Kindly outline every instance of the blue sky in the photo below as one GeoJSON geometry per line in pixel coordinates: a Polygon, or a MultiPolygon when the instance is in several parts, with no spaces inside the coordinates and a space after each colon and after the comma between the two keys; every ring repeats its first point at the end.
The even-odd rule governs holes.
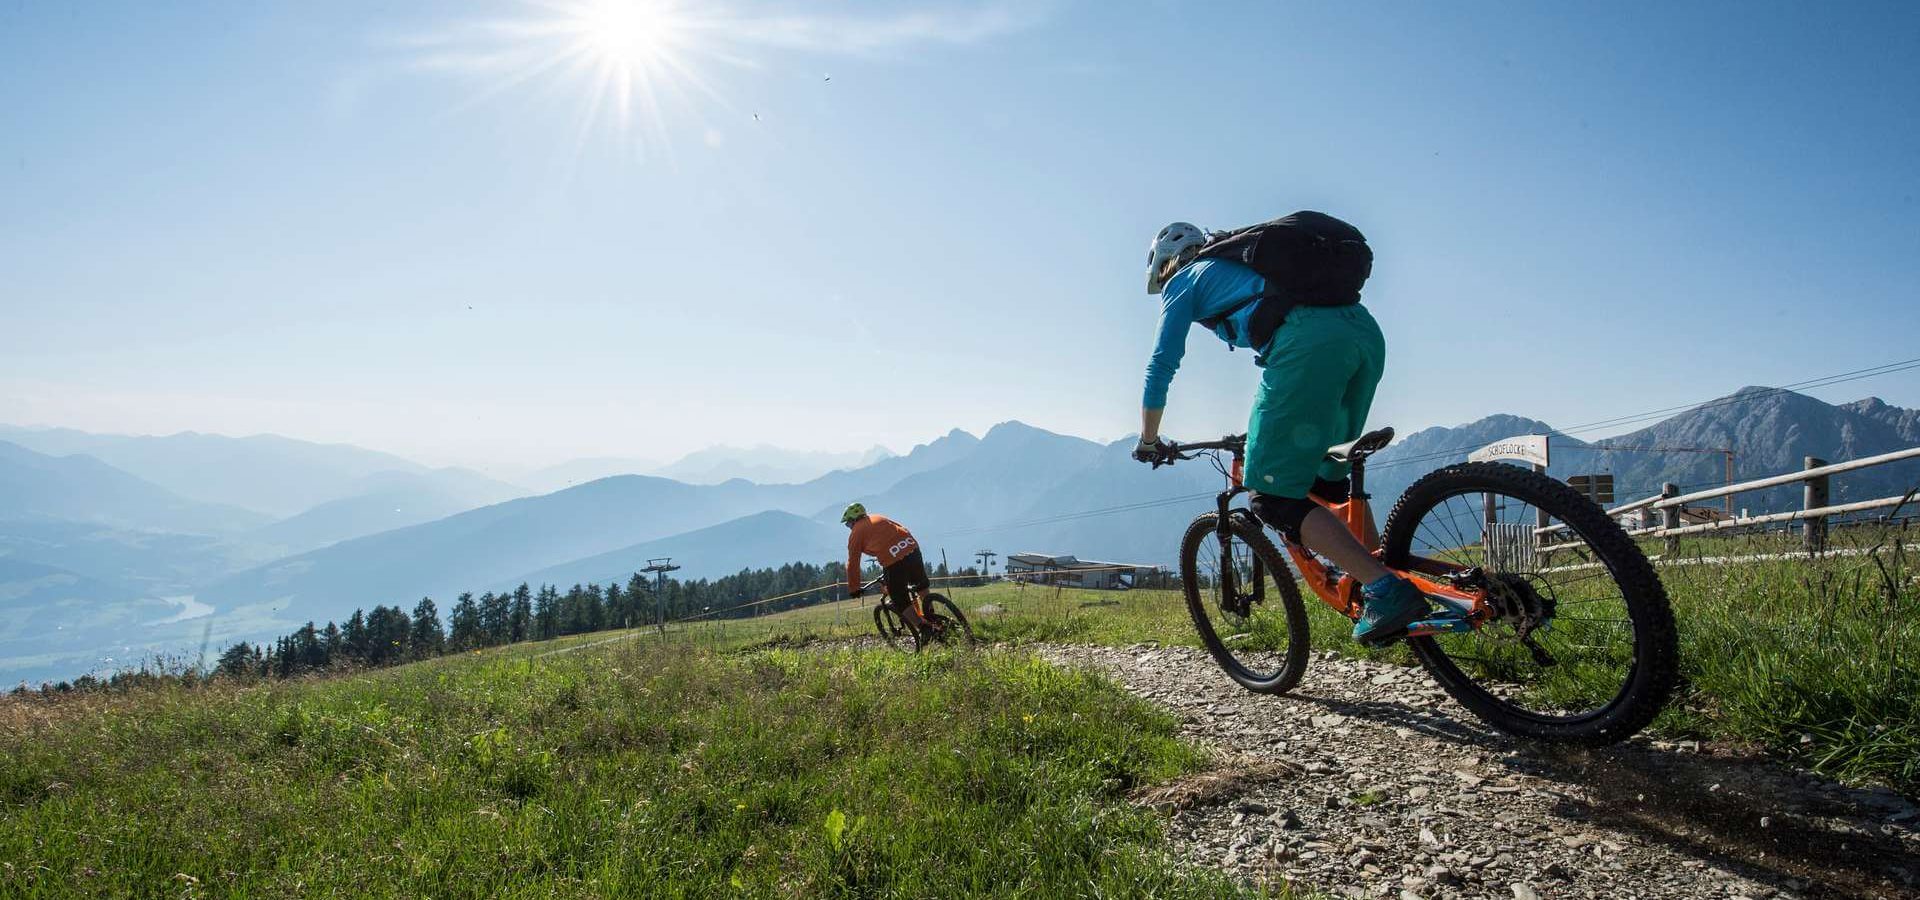
{"type": "MultiPolygon", "coordinates": [[[[666,68],[647,45],[661,112],[622,130],[610,104],[586,119],[594,81],[559,68],[506,86],[510,73],[554,44],[535,27],[568,13],[530,3],[7,3],[0,16],[0,421],[118,431],[270,432],[363,444],[439,462],[528,465],[598,454],[666,458],[705,444],[768,442],[813,450],[913,444],[956,426],[977,430],[1009,418],[1104,439],[1131,432],[1157,305],[1140,290],[1146,238],[1173,218],[1221,228],[1315,207],[1360,224],[1379,256],[1366,299],[1389,335],[1389,367],[1373,419],[1408,429],[1510,411],[1569,425],[1919,355],[1920,8],[1899,4],[1100,4],[937,2],[698,5],[666,68]]],[[[1176,437],[1239,430],[1257,373],[1249,359],[1196,332],[1173,392],[1165,431],[1176,437]]],[[[1920,406],[1920,371],[1817,391],[1920,406]]]]}

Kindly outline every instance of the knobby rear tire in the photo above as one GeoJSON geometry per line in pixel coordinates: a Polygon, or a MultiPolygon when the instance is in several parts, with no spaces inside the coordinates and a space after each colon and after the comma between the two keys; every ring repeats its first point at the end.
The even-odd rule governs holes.
{"type": "Polygon", "coordinates": [[[1279,670],[1258,673],[1240,660],[1215,628],[1214,617],[1227,614],[1212,607],[1214,599],[1201,584],[1199,558],[1201,547],[1217,534],[1218,512],[1202,513],[1189,526],[1181,543],[1180,562],[1183,593],[1192,619],[1203,645],[1231,678],[1253,693],[1281,694],[1293,689],[1304,675],[1310,652],[1309,624],[1299,590],[1285,558],[1250,515],[1231,513],[1231,539],[1244,544],[1253,554],[1270,583],[1263,604],[1279,604],[1286,621],[1287,645],[1279,670]]]}
{"type": "Polygon", "coordinates": [[[1483,462],[1449,466],[1426,475],[1407,489],[1388,516],[1383,534],[1384,560],[1389,567],[1406,568],[1421,518],[1441,502],[1464,493],[1497,493],[1524,500],[1558,520],[1583,537],[1619,589],[1633,626],[1634,662],[1620,692],[1605,706],[1575,717],[1551,717],[1520,708],[1500,699],[1460,668],[1433,637],[1408,638],[1410,649],[1445,690],[1470,711],[1501,731],[1537,741],[1590,746],[1606,745],[1626,739],[1648,725],[1667,704],[1678,683],[1678,651],[1674,619],[1664,587],[1644,553],[1606,512],[1564,483],[1535,472],[1503,463],[1483,462]]]}

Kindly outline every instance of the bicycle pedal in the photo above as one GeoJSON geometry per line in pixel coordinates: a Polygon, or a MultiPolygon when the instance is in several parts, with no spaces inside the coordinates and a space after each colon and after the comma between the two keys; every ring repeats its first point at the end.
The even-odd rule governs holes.
{"type": "Polygon", "coordinates": [[[1417,621],[1409,625],[1404,635],[1410,637],[1425,636],[1443,633],[1464,633],[1472,630],[1472,624],[1464,617],[1444,615],[1417,621]]]}

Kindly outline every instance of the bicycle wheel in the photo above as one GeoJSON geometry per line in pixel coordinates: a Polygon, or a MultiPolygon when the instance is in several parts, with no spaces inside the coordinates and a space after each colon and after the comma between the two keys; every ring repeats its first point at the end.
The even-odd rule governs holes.
{"type": "Polygon", "coordinates": [[[932,619],[945,626],[938,634],[936,639],[953,646],[970,647],[977,643],[977,639],[964,615],[955,604],[942,594],[930,593],[925,597],[924,606],[932,619]]]}
{"type": "Polygon", "coordinates": [[[1464,585],[1486,590],[1496,615],[1474,631],[1409,638],[1411,650],[1454,699],[1497,728],[1529,739],[1598,746],[1623,740],[1647,725],[1669,700],[1677,682],[1678,650],[1671,608],[1659,578],[1641,550],[1604,511],[1560,481],[1516,466],[1488,462],[1454,465],[1426,475],[1409,488],[1389,514],[1384,535],[1384,560],[1391,567],[1439,573],[1464,585]]]}
{"type": "Polygon", "coordinates": [[[918,642],[911,630],[892,607],[884,603],[874,606],[873,614],[877,631],[882,641],[890,647],[904,651],[918,650],[918,642]]]}
{"type": "Polygon", "coordinates": [[[1231,578],[1226,577],[1216,512],[1197,517],[1183,536],[1180,559],[1182,584],[1187,606],[1203,644],[1229,676],[1251,692],[1283,693],[1296,685],[1304,673],[1310,647],[1308,621],[1291,569],[1257,523],[1244,513],[1231,514],[1231,537],[1226,541],[1231,578]]]}

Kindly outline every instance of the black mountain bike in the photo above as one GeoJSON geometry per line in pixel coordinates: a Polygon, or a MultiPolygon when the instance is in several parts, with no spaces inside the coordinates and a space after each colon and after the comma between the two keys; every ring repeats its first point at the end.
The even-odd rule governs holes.
{"type": "MultiPolygon", "coordinates": [[[[892,606],[883,587],[877,593],[879,600],[873,610],[876,632],[888,645],[907,652],[917,652],[930,643],[936,642],[955,646],[972,646],[976,639],[963,613],[945,595],[929,592],[922,596],[919,591],[913,590],[913,599],[930,628],[916,628],[892,606]]],[[[862,593],[874,591],[883,584],[884,578],[878,578],[863,587],[862,593]]]]}

